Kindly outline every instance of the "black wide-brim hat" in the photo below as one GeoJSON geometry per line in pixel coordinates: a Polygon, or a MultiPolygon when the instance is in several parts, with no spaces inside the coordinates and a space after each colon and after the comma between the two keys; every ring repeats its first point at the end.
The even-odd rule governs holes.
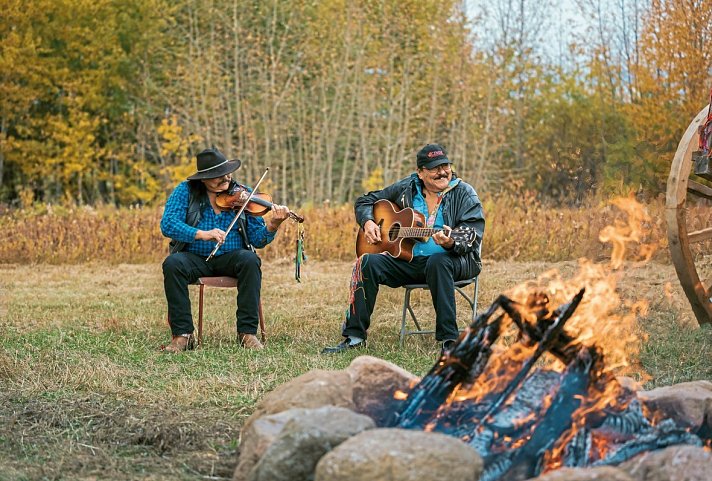
{"type": "Polygon", "coordinates": [[[217,178],[233,172],[239,168],[241,164],[240,159],[229,160],[216,148],[210,148],[198,153],[196,157],[197,168],[197,172],[186,179],[191,180],[196,180],[217,178]]]}

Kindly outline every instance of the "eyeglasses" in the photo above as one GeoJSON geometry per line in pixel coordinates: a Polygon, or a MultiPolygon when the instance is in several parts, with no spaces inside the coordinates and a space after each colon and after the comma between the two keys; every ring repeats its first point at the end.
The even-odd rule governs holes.
{"type": "Polygon", "coordinates": [[[432,168],[423,168],[430,173],[437,173],[441,170],[444,172],[449,172],[451,169],[451,164],[442,164],[432,168]]]}

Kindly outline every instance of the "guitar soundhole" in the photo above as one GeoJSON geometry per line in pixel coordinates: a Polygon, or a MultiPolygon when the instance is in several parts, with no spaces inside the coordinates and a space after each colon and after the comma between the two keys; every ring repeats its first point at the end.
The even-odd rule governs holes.
{"type": "Polygon", "coordinates": [[[393,223],[389,229],[388,233],[389,241],[392,242],[396,240],[400,229],[400,225],[396,223],[393,223]]]}

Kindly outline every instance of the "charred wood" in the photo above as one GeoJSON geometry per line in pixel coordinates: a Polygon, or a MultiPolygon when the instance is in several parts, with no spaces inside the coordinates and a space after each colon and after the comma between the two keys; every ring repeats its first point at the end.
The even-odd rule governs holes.
{"type": "Polygon", "coordinates": [[[491,355],[491,348],[501,333],[504,314],[489,322],[499,306],[504,295],[499,297],[485,313],[481,314],[456,342],[452,348],[442,356],[440,360],[411,392],[402,407],[393,417],[389,425],[404,428],[416,428],[421,427],[436,414],[436,412],[456,387],[464,382],[468,382],[480,375],[491,355]]]}
{"type": "Polygon", "coordinates": [[[699,446],[703,444],[699,437],[676,425],[674,421],[670,419],[666,419],[659,423],[659,424],[644,431],[637,433],[628,441],[611,449],[607,455],[601,460],[590,463],[591,466],[612,465],[616,465],[642,452],[659,449],[678,444],[687,444],[699,446]]]}
{"type": "Polygon", "coordinates": [[[533,368],[534,364],[546,351],[550,349],[562,331],[566,322],[573,314],[582,299],[585,289],[581,289],[568,304],[564,305],[556,316],[551,324],[543,334],[534,353],[521,368],[513,379],[498,396],[492,404],[489,411],[486,413],[486,417],[490,417],[522,382],[533,368]]]}
{"type": "MultiPolygon", "coordinates": [[[[564,370],[560,387],[544,417],[539,423],[529,439],[516,453],[511,459],[511,467],[504,473],[490,479],[496,479],[505,473],[508,480],[524,479],[537,476],[542,468],[541,462],[544,458],[545,452],[553,446],[563,433],[570,429],[572,415],[581,405],[581,400],[588,390],[591,380],[592,369],[598,359],[599,353],[593,348],[581,348],[576,359],[564,370]]],[[[489,470],[485,462],[485,474],[489,470]]]]}
{"type": "Polygon", "coordinates": [[[444,354],[398,408],[388,425],[404,428],[426,428],[460,438],[479,452],[486,466],[479,481],[518,481],[539,475],[544,470],[560,466],[579,467],[618,464],[641,452],[679,444],[703,444],[699,437],[667,419],[655,426],[646,417],[634,392],[623,388],[612,374],[605,370],[602,353],[596,345],[589,346],[580,342],[563,328],[581,302],[584,292],[583,288],[567,303],[550,311],[548,297],[541,293],[533,294],[522,305],[502,295],[466,329],[450,351],[444,354]],[[510,321],[517,327],[519,335],[517,351],[489,366],[495,344],[510,321]],[[563,372],[533,368],[546,351],[566,364],[563,372]]]}
{"type": "MultiPolygon", "coordinates": [[[[536,323],[526,321],[522,312],[522,306],[515,302],[508,299],[502,302],[502,308],[509,315],[520,330],[523,341],[526,345],[532,345],[540,343],[553,324],[559,319],[563,311],[569,308],[571,303],[559,307],[551,313],[548,309],[549,298],[543,293],[536,293],[529,296],[525,304],[526,311],[535,315],[536,323]]],[[[577,354],[578,344],[573,336],[563,330],[559,330],[555,337],[550,341],[549,352],[565,364],[569,364],[577,354]]],[[[577,307],[581,299],[575,302],[577,307]]],[[[577,295],[582,295],[583,289],[577,295]]]]}

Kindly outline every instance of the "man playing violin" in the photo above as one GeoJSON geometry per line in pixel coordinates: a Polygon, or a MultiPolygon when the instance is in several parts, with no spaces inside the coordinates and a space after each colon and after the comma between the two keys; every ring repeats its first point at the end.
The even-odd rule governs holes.
{"type": "Polygon", "coordinates": [[[266,222],[260,217],[243,214],[238,220],[235,228],[226,233],[237,212],[223,210],[216,202],[217,194],[228,189],[234,171],[240,167],[240,160],[228,160],[216,147],[197,153],[197,172],[179,184],[168,198],[160,225],[163,235],[171,239],[169,256],[163,261],[164,287],[167,301],[172,340],[165,350],[173,353],[192,348],[194,327],[192,319],[188,285],[205,276],[231,276],[237,278],[238,285],[236,321],[238,342],[245,348],[258,350],[264,347],[256,336],[258,326],[258,310],[261,287],[261,262],[254,248],[262,248],[273,240],[281,224],[288,217],[289,209],[285,206],[272,204],[272,214],[266,222]],[[206,260],[217,244],[222,244],[210,261],[206,260]]]}
{"type": "Polygon", "coordinates": [[[365,345],[368,330],[380,284],[398,288],[407,284],[428,283],[436,313],[436,340],[442,342],[442,349],[447,350],[458,335],[455,311],[454,281],[475,277],[482,270],[479,249],[485,225],[482,206],[474,188],[455,175],[445,149],[438,144],[427,144],[416,154],[417,168],[415,173],[381,190],[368,193],[358,198],[355,203],[355,217],[370,245],[381,243],[381,228],[374,220],[374,204],[381,199],[391,201],[401,209],[409,207],[423,215],[427,227],[438,231],[425,242],[417,242],[413,248],[413,259],[408,261],[385,254],[364,254],[357,260],[352,278],[349,304],[342,330],[343,341],[336,346],[324,348],[321,353],[337,353],[365,345]],[[473,229],[477,237],[472,243],[457,243],[441,230],[447,227],[473,229]]]}

